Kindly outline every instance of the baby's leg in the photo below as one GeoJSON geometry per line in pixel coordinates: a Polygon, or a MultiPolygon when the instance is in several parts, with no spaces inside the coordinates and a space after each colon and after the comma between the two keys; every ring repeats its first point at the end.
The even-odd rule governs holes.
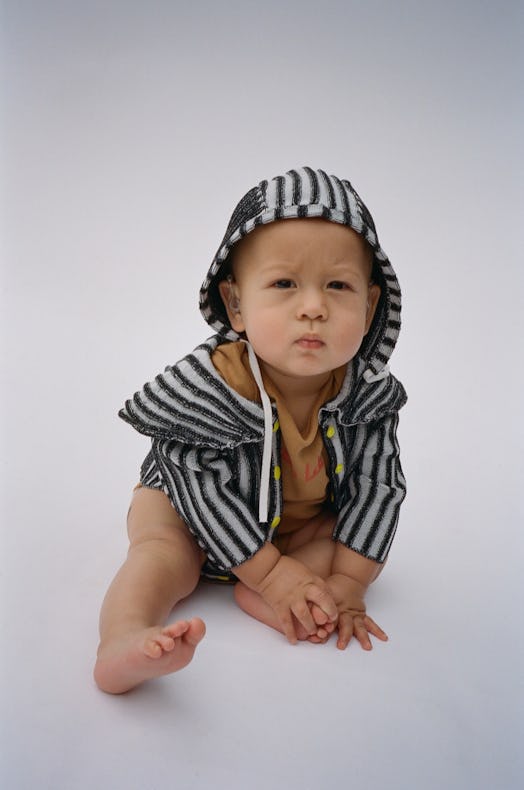
{"type": "Polygon", "coordinates": [[[122,693],[149,679],[181,669],[191,660],[196,646],[205,634],[205,624],[198,618],[165,626],[165,622],[174,605],[192,592],[198,583],[203,555],[184,524],[163,493],[141,487],[135,492],[128,519],[130,547],[127,559],[110,586],[103,604],[100,619],[100,644],[94,672],[95,680],[101,689],[110,693],[122,693]]]}

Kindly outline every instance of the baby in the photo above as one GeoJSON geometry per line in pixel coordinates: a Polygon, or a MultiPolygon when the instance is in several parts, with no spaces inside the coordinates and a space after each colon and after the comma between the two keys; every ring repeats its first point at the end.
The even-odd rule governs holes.
{"type": "Polygon", "coordinates": [[[301,639],[324,644],[336,630],[338,648],[345,649],[353,635],[364,649],[371,649],[370,634],[383,641],[388,637],[366,612],[364,600],[367,588],[380,572],[394,536],[405,489],[396,434],[399,410],[406,400],[405,390],[386,367],[400,329],[400,289],[392,266],[380,246],[371,215],[349,182],[306,167],[261,183],[246,194],[236,208],[201,289],[199,307],[216,334],[129,399],[119,415],[152,441],[128,514],[129,554],[103,601],[95,679],[101,690],[122,694],[146,680],[184,668],[206,631],[200,618],[164,625],[174,606],[193,591],[201,578],[235,582],[235,600],[245,612],[283,633],[292,644],[301,639]]]}

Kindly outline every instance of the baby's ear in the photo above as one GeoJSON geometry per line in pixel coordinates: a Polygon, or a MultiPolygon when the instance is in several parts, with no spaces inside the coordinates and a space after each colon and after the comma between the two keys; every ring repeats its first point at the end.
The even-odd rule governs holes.
{"type": "Polygon", "coordinates": [[[368,332],[374,317],[375,312],[377,307],[381,292],[381,290],[379,286],[375,284],[370,284],[368,290],[368,298],[365,328],[365,335],[368,332]]]}
{"type": "Polygon", "coordinates": [[[237,332],[242,333],[245,329],[241,315],[240,306],[239,291],[238,286],[230,275],[226,280],[222,280],[218,285],[221,298],[226,310],[231,327],[237,332]]]}

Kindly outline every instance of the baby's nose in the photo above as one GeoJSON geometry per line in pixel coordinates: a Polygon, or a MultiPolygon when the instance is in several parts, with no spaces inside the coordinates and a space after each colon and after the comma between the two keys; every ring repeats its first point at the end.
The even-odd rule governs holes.
{"type": "Polygon", "coordinates": [[[324,320],[327,316],[327,306],[324,292],[316,289],[307,289],[302,292],[299,308],[299,313],[301,318],[307,318],[313,320],[324,320]]]}

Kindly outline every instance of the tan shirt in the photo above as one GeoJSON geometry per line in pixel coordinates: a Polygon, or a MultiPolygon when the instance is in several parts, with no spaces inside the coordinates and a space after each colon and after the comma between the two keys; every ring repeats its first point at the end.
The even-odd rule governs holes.
{"type": "MultiPolygon", "coordinates": [[[[307,521],[319,514],[325,501],[328,478],[325,470],[327,458],[318,423],[318,412],[322,405],[335,397],[340,390],[347,368],[343,366],[334,371],[326,383],[319,391],[312,409],[308,425],[300,431],[288,409],[286,402],[274,383],[267,375],[263,374],[264,386],[269,396],[276,404],[281,435],[281,467],[283,498],[283,512],[279,530],[280,535],[298,530],[307,521]]],[[[246,344],[240,341],[221,345],[213,352],[212,362],[219,373],[229,386],[242,396],[250,400],[260,402],[260,394],[249,364],[246,344]]]]}

